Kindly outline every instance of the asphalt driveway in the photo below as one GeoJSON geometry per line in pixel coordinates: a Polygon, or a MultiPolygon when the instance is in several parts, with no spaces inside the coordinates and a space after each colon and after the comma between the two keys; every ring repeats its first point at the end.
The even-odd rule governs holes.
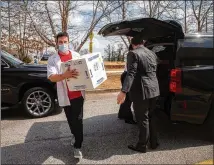
{"type": "Polygon", "coordinates": [[[158,126],[160,142],[160,147],[156,150],[149,150],[146,154],[142,154],[132,151],[127,148],[127,144],[134,144],[137,139],[137,129],[136,125],[132,125],[126,124],[122,121],[117,119],[117,112],[119,107],[116,103],[116,97],[117,93],[107,93],[103,94],[92,94],[88,95],[85,105],[84,114],[84,140],[83,149],[84,159],[79,162],[73,158],[72,153],[73,149],[70,144],[71,137],[68,125],[64,113],[39,119],[26,119],[16,110],[6,112],[2,112],[1,131],[1,164],[72,164],[76,163],[83,164],[194,164],[194,163],[213,158],[213,147],[212,143],[208,141],[209,131],[206,127],[186,124],[173,124],[161,113],[159,114],[160,118],[158,122],[158,126]]]}

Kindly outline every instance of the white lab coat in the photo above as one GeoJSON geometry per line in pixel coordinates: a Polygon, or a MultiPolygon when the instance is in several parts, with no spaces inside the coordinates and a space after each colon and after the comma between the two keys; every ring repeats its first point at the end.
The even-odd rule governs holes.
{"type": "MultiPolygon", "coordinates": [[[[50,56],[48,60],[47,69],[47,77],[49,78],[51,75],[56,74],[62,74],[61,65],[61,60],[58,54],[53,54],[55,55],[50,56]]],[[[57,82],[57,94],[58,98],[59,106],[64,107],[64,106],[68,106],[70,105],[70,101],[68,97],[68,93],[67,89],[66,82],[64,79],[63,81],[57,82]]],[[[72,54],[72,59],[76,59],[80,58],[80,54],[74,51],[70,51],[72,54]]],[[[83,97],[85,98],[85,91],[81,91],[83,97]]]]}

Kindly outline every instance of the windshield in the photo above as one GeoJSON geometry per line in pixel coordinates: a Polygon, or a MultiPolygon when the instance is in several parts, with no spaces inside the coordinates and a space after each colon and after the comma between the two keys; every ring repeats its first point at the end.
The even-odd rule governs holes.
{"type": "Polygon", "coordinates": [[[1,51],[1,56],[2,56],[8,61],[14,65],[18,65],[23,64],[23,61],[22,61],[10,54],[4,51],[1,51]]]}

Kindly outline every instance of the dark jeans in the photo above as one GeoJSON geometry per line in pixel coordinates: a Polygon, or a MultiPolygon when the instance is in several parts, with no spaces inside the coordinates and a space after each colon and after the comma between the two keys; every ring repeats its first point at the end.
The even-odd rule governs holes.
{"type": "MultiPolygon", "coordinates": [[[[131,110],[131,106],[132,102],[129,97],[129,95],[127,92],[126,97],[126,98],[123,104],[121,104],[119,109],[118,118],[119,118],[127,120],[133,120],[133,116],[131,110]]],[[[124,71],[121,76],[121,83],[122,85],[124,81],[127,73],[128,72],[124,71]]]]}
{"type": "Polygon", "coordinates": [[[82,97],[78,97],[80,98],[77,98],[70,100],[71,105],[69,106],[64,107],[65,114],[67,118],[68,123],[72,134],[74,135],[75,139],[74,148],[81,148],[83,140],[83,108],[84,98],[82,97]]]}
{"type": "Polygon", "coordinates": [[[156,102],[157,98],[151,98],[153,99],[149,99],[136,102],[134,100],[133,105],[133,106],[135,114],[139,129],[139,138],[138,145],[144,146],[147,145],[148,141],[150,141],[150,144],[154,146],[157,144],[157,138],[156,121],[156,117],[155,112],[156,102]]]}

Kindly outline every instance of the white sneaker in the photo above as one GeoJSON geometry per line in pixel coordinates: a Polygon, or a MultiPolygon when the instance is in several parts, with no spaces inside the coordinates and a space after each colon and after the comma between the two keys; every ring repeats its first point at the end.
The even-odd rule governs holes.
{"type": "Polygon", "coordinates": [[[74,148],[74,158],[82,159],[83,155],[82,157],[82,153],[80,149],[78,149],[74,148]]]}

